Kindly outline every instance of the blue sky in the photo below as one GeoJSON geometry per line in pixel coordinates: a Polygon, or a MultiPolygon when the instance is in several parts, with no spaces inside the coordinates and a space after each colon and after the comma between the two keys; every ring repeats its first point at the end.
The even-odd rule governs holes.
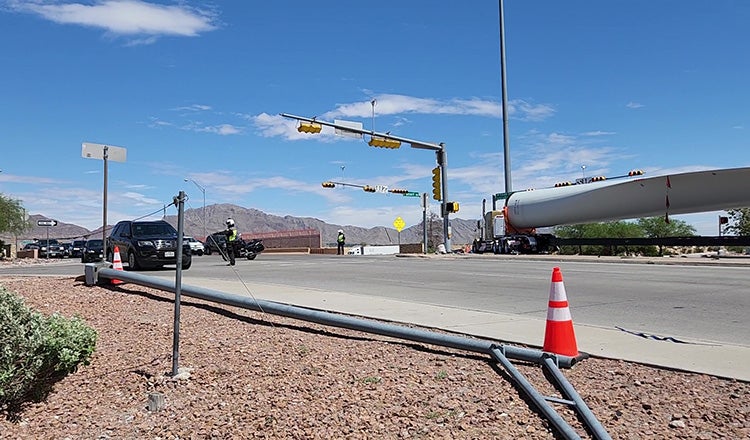
{"type": "MultiPolygon", "coordinates": [[[[207,204],[232,203],[272,214],[315,217],[330,223],[389,227],[398,215],[410,226],[422,220],[418,198],[368,193],[356,188],[323,189],[319,183],[329,180],[430,192],[435,153],[406,147],[395,150],[368,147],[366,142],[333,136],[300,134],[280,113],[363,122],[364,128],[446,145],[450,199],[461,203],[460,218],[479,218],[482,199],[504,190],[498,1],[449,2],[384,0],[375,2],[125,1],[0,1],[0,193],[22,200],[29,212],[94,229],[102,222],[102,161],[81,158],[82,141],[126,147],[127,162],[109,162],[109,223],[158,211],[182,189],[189,195],[188,208],[201,208],[204,194],[187,177],[205,188],[207,204]]],[[[749,3],[742,0],[580,1],[505,0],[506,51],[513,189],[539,188],[586,175],[616,176],[641,168],[647,175],[750,166],[750,110],[749,3]]],[[[706,235],[716,235],[716,213],[680,216],[706,235]]],[[[440,212],[433,200],[429,209],[440,212]]]]}

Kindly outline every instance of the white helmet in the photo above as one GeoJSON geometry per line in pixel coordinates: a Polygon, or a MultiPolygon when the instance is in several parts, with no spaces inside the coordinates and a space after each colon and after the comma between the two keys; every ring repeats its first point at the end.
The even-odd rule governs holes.
{"type": "Polygon", "coordinates": [[[343,233],[343,231],[344,230],[340,229],[339,228],[338,233],[343,233]]]}
{"type": "Polygon", "coordinates": [[[232,218],[228,218],[226,221],[226,223],[227,227],[231,227],[230,228],[235,226],[235,223],[233,219],[232,218]]]}

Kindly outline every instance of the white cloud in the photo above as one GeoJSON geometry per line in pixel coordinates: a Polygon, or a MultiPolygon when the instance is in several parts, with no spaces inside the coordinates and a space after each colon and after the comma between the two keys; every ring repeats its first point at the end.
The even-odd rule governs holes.
{"type": "Polygon", "coordinates": [[[636,102],[631,101],[626,104],[626,107],[632,109],[636,109],[644,107],[644,105],[636,102]]]}
{"type": "Polygon", "coordinates": [[[142,194],[135,192],[125,192],[119,195],[119,197],[129,200],[134,202],[134,206],[150,206],[154,205],[161,206],[164,204],[159,200],[147,197],[142,194]]]}
{"type": "MultiPolygon", "coordinates": [[[[335,109],[322,115],[322,118],[329,119],[340,117],[371,117],[373,110],[372,100],[375,100],[374,110],[376,115],[398,115],[411,113],[428,114],[471,115],[493,117],[501,117],[502,113],[501,103],[477,98],[463,99],[441,100],[429,98],[423,98],[394,94],[384,94],[364,101],[338,105],[335,109]]],[[[534,104],[521,100],[512,100],[509,104],[509,115],[518,119],[539,121],[552,116],[555,112],[552,106],[547,104],[534,104]]]]}
{"type": "Polygon", "coordinates": [[[192,104],[192,105],[180,107],[175,108],[175,110],[184,111],[191,111],[196,112],[203,111],[207,111],[212,109],[212,107],[207,105],[197,104],[192,104]]]}
{"type": "Polygon", "coordinates": [[[605,131],[598,130],[594,131],[591,131],[582,133],[582,136],[607,136],[614,135],[617,133],[615,132],[611,132],[605,131]]]}
{"type": "Polygon", "coordinates": [[[222,125],[204,127],[201,131],[223,135],[231,135],[241,133],[241,129],[233,125],[229,124],[220,124],[222,125]]]}
{"type": "Polygon", "coordinates": [[[137,0],[112,0],[96,1],[90,4],[38,0],[34,1],[23,1],[13,0],[6,3],[10,9],[18,12],[31,13],[56,23],[77,25],[104,29],[113,35],[136,36],[140,35],[151,36],[137,40],[137,44],[146,44],[154,41],[154,36],[170,35],[175,36],[195,36],[217,28],[216,15],[213,11],[189,7],[183,3],[173,6],[163,5],[137,0]]]}
{"type": "MultiPolygon", "coordinates": [[[[483,100],[477,98],[465,99],[456,99],[444,101],[428,98],[420,98],[403,95],[388,94],[375,96],[375,114],[380,116],[387,115],[397,115],[396,126],[411,122],[402,114],[434,114],[483,116],[500,118],[502,114],[502,108],[498,102],[483,100]]],[[[253,122],[261,135],[265,137],[282,137],[288,140],[308,139],[310,135],[296,132],[297,122],[280,116],[263,113],[255,116],[244,116],[253,122]]],[[[522,100],[513,100],[509,106],[509,114],[519,120],[538,121],[551,117],[555,112],[554,108],[550,105],[544,104],[532,104],[522,100]]],[[[371,118],[373,110],[372,98],[364,101],[338,105],[335,109],[320,115],[320,120],[331,121],[337,118],[371,118]]],[[[324,126],[319,140],[330,140],[334,130],[324,126]]]]}

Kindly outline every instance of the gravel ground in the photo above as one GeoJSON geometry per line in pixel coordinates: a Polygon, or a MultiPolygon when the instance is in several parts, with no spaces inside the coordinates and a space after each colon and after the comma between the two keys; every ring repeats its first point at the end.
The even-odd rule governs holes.
{"type": "MultiPolygon", "coordinates": [[[[457,439],[556,438],[545,420],[532,410],[504,372],[494,368],[488,357],[303,322],[185,298],[181,307],[180,366],[184,373],[171,378],[173,309],[170,294],[132,284],[113,288],[84,286],[81,279],[0,277],[0,285],[23,296],[27,304],[46,314],[81,315],[100,335],[92,362],[58,383],[45,402],[28,405],[17,423],[0,417],[0,439],[360,439],[457,439]],[[148,411],[149,394],[162,393],[166,401],[163,411],[148,411]]],[[[627,362],[590,358],[563,372],[613,438],[750,439],[750,384],[698,374],[669,371],[627,362]]],[[[519,370],[545,395],[560,396],[547,381],[538,366],[515,362],[519,370]]],[[[570,408],[557,404],[556,410],[585,438],[590,438],[570,408]]]]}

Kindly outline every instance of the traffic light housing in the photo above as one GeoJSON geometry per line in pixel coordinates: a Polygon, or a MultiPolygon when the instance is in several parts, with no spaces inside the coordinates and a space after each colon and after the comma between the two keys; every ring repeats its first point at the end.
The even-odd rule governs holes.
{"type": "Polygon", "coordinates": [[[439,166],[433,169],[432,172],[433,199],[439,201],[442,199],[441,188],[441,170],[439,166]]]}
{"type": "Polygon", "coordinates": [[[402,142],[392,139],[388,138],[371,136],[370,140],[367,144],[371,146],[376,147],[395,149],[399,148],[402,142]]]}
{"type": "Polygon", "coordinates": [[[327,188],[334,188],[335,186],[336,185],[332,182],[327,181],[322,183],[322,187],[327,188]]]}
{"type": "Polygon", "coordinates": [[[389,189],[388,191],[395,194],[405,194],[410,191],[403,189],[397,188],[395,189],[389,189]]]}
{"type": "Polygon", "coordinates": [[[628,173],[628,176],[632,177],[633,176],[642,175],[645,173],[641,170],[633,170],[628,173]]]}
{"type": "Polygon", "coordinates": [[[363,190],[366,192],[376,192],[376,188],[368,185],[367,185],[363,187],[363,190]]]}
{"type": "Polygon", "coordinates": [[[459,203],[457,202],[446,202],[446,211],[449,213],[455,213],[459,211],[459,203]]]}
{"type": "Polygon", "coordinates": [[[314,123],[301,122],[297,129],[299,133],[300,132],[315,134],[320,133],[322,129],[322,125],[318,123],[314,123]]]}

